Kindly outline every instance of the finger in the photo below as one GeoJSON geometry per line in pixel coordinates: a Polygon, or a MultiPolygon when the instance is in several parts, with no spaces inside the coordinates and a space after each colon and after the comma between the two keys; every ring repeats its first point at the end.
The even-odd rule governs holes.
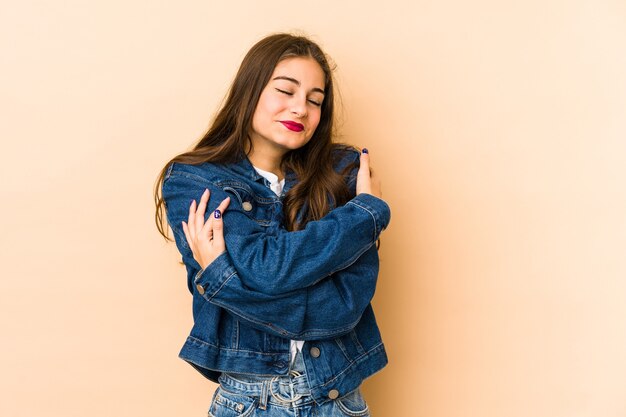
{"type": "Polygon", "coordinates": [[[357,173],[357,194],[364,192],[366,193],[370,193],[370,187],[371,189],[370,180],[370,164],[369,166],[370,159],[367,149],[363,149],[363,150],[360,156],[360,165],[359,169],[357,173]]]}
{"type": "Polygon", "coordinates": [[[228,206],[230,199],[228,198],[221,203],[215,211],[213,217],[213,223],[212,227],[213,233],[213,244],[215,248],[222,251],[226,249],[223,233],[223,224],[222,215],[228,206]]]}
{"type": "Polygon", "coordinates": [[[222,213],[226,210],[229,205],[230,199],[230,197],[226,197],[220,204],[218,207],[222,213]]]}
{"type": "Polygon", "coordinates": [[[204,224],[204,212],[206,211],[206,207],[209,201],[209,190],[207,187],[202,194],[200,198],[200,202],[198,204],[198,208],[196,211],[195,225],[196,231],[196,237],[200,232],[204,224]]]}
{"type": "Polygon", "coordinates": [[[360,156],[360,170],[361,172],[361,168],[363,172],[368,174],[369,175],[371,171],[370,162],[370,156],[368,150],[364,148],[360,156]]]}
{"type": "Polygon", "coordinates": [[[195,238],[196,229],[195,226],[195,220],[196,202],[197,201],[193,200],[192,201],[189,208],[189,212],[187,225],[191,240],[193,241],[195,238]]]}
{"type": "MultiPolygon", "coordinates": [[[[202,233],[210,237],[213,236],[214,238],[213,229],[213,224],[215,217],[215,210],[208,218],[206,223],[203,229],[202,233]]],[[[220,204],[216,209],[220,211],[220,216],[222,215],[228,206],[230,201],[230,197],[226,197],[220,204]]]]}
{"type": "Polygon", "coordinates": [[[182,225],[184,234],[189,247],[191,248],[193,247],[187,224],[183,221],[182,220],[182,225]]]}

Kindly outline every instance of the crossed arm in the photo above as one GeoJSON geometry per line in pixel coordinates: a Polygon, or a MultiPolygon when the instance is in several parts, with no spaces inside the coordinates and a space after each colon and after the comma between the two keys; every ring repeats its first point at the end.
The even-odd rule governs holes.
{"type": "MultiPolygon", "coordinates": [[[[368,204],[384,204],[380,198],[380,185],[370,175],[368,155],[362,155],[360,168],[357,174],[357,194],[362,195],[352,203],[358,207],[337,208],[342,212],[333,216],[333,212],[300,232],[282,232],[286,235],[292,235],[294,244],[313,238],[324,239],[328,241],[351,242],[345,256],[332,256],[329,260],[318,254],[302,261],[324,266],[313,272],[307,280],[289,277],[287,273],[281,286],[274,286],[264,277],[262,281],[246,280],[239,270],[242,261],[230,255],[239,255],[238,249],[225,250],[231,244],[224,236],[224,225],[223,216],[230,203],[228,198],[222,200],[216,210],[206,214],[211,192],[205,190],[198,204],[194,200],[189,208],[186,222],[170,217],[170,224],[178,235],[184,235],[186,245],[178,245],[193,279],[192,289],[197,291],[208,301],[226,309],[252,326],[283,337],[304,340],[333,337],[346,333],[354,327],[373,296],[378,272],[378,254],[375,247],[376,229],[381,227],[366,213],[368,204]],[[366,232],[368,239],[360,239],[352,224],[337,226],[354,217],[356,222],[365,224],[375,232],[366,232]],[[293,237],[293,233],[298,233],[304,236],[293,237]]],[[[292,264],[288,270],[294,270],[292,264]]]]}

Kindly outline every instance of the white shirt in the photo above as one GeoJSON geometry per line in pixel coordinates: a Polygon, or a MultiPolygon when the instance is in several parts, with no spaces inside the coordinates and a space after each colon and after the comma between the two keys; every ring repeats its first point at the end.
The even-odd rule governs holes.
{"type": "MultiPolygon", "coordinates": [[[[269,181],[271,190],[277,195],[281,196],[285,181],[284,177],[281,181],[278,181],[278,176],[271,172],[265,171],[259,168],[255,167],[254,168],[258,173],[269,181]]],[[[291,340],[290,344],[291,362],[295,357],[297,351],[301,351],[304,341],[295,340],[291,340]]]]}

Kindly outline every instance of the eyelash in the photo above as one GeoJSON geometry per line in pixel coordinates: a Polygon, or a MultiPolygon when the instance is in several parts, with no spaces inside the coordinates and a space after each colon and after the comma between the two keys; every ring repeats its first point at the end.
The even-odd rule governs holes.
{"type": "MultiPolygon", "coordinates": [[[[276,88],[276,92],[277,91],[281,93],[286,94],[292,97],[293,93],[276,88]]],[[[321,103],[317,102],[313,100],[307,100],[311,103],[316,106],[321,106],[321,103]]]]}

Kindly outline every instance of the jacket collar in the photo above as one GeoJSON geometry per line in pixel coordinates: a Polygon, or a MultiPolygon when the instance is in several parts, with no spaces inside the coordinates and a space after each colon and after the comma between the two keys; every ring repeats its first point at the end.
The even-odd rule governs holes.
{"type": "MultiPolygon", "coordinates": [[[[230,169],[240,175],[252,181],[265,183],[265,178],[258,173],[254,168],[251,162],[247,156],[245,156],[238,161],[228,165],[230,169]]],[[[288,169],[285,174],[285,184],[283,188],[283,194],[287,192],[297,182],[297,177],[294,171],[288,169]]]]}

